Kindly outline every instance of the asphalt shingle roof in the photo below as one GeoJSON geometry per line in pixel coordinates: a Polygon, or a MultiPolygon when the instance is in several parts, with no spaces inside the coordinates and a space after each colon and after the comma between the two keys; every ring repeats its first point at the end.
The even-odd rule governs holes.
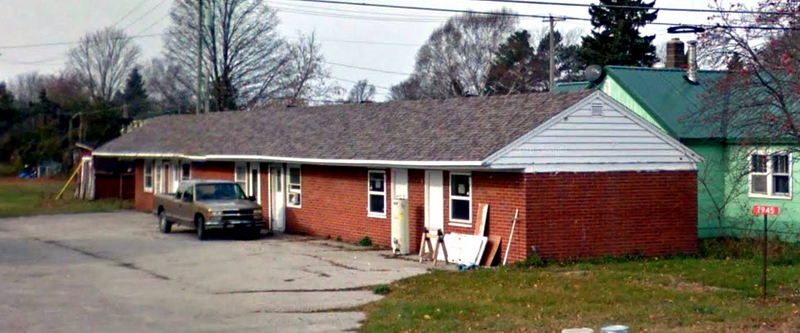
{"type": "Polygon", "coordinates": [[[96,153],[115,154],[144,154],[148,153],[198,155],[252,155],[294,158],[412,161],[477,161],[483,159],[567,108],[591,94],[592,89],[572,92],[526,94],[503,96],[456,98],[437,100],[401,101],[396,102],[265,109],[256,111],[222,112],[197,115],[171,115],[150,119],[142,126],[98,148],[96,153]]]}

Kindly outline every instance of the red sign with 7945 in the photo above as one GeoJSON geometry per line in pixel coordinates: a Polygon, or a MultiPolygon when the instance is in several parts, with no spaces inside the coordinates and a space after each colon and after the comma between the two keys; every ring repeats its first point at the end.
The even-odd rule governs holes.
{"type": "Polygon", "coordinates": [[[752,210],[753,215],[765,215],[776,216],[780,214],[780,207],[776,206],[760,205],[753,205],[752,210]]]}

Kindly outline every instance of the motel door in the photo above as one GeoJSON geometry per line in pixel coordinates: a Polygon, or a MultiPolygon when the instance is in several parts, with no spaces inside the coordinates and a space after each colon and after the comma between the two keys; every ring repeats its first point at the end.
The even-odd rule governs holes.
{"type": "Polygon", "coordinates": [[[425,172],[425,226],[429,229],[444,229],[444,209],[443,200],[444,196],[443,183],[443,172],[440,170],[429,170],[425,172]]]}
{"type": "Polygon", "coordinates": [[[270,183],[270,215],[272,223],[272,230],[275,231],[281,232],[285,231],[285,203],[284,186],[283,182],[284,180],[283,165],[272,165],[269,167],[270,183]]]}

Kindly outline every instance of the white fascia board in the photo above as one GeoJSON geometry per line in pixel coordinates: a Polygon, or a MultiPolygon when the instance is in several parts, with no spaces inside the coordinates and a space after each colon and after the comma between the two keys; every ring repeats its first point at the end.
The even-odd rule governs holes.
{"type": "Polygon", "coordinates": [[[99,153],[95,152],[92,156],[107,157],[136,158],[173,158],[194,160],[201,161],[256,161],[307,164],[334,165],[363,166],[409,167],[455,168],[484,168],[482,161],[413,161],[391,160],[367,160],[345,159],[324,159],[283,157],[256,155],[205,155],[201,156],[195,155],[150,153],[99,153]]]}

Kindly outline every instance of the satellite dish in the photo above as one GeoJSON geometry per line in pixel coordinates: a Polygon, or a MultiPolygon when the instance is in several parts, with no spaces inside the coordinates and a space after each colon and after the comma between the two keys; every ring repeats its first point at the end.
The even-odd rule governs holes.
{"type": "Polygon", "coordinates": [[[587,81],[592,82],[596,82],[602,77],[603,73],[602,67],[598,65],[590,65],[585,69],[584,73],[584,77],[587,81]]]}
{"type": "Polygon", "coordinates": [[[695,33],[701,33],[706,31],[705,27],[699,26],[683,25],[679,25],[677,26],[668,27],[667,32],[670,34],[695,33]]]}

